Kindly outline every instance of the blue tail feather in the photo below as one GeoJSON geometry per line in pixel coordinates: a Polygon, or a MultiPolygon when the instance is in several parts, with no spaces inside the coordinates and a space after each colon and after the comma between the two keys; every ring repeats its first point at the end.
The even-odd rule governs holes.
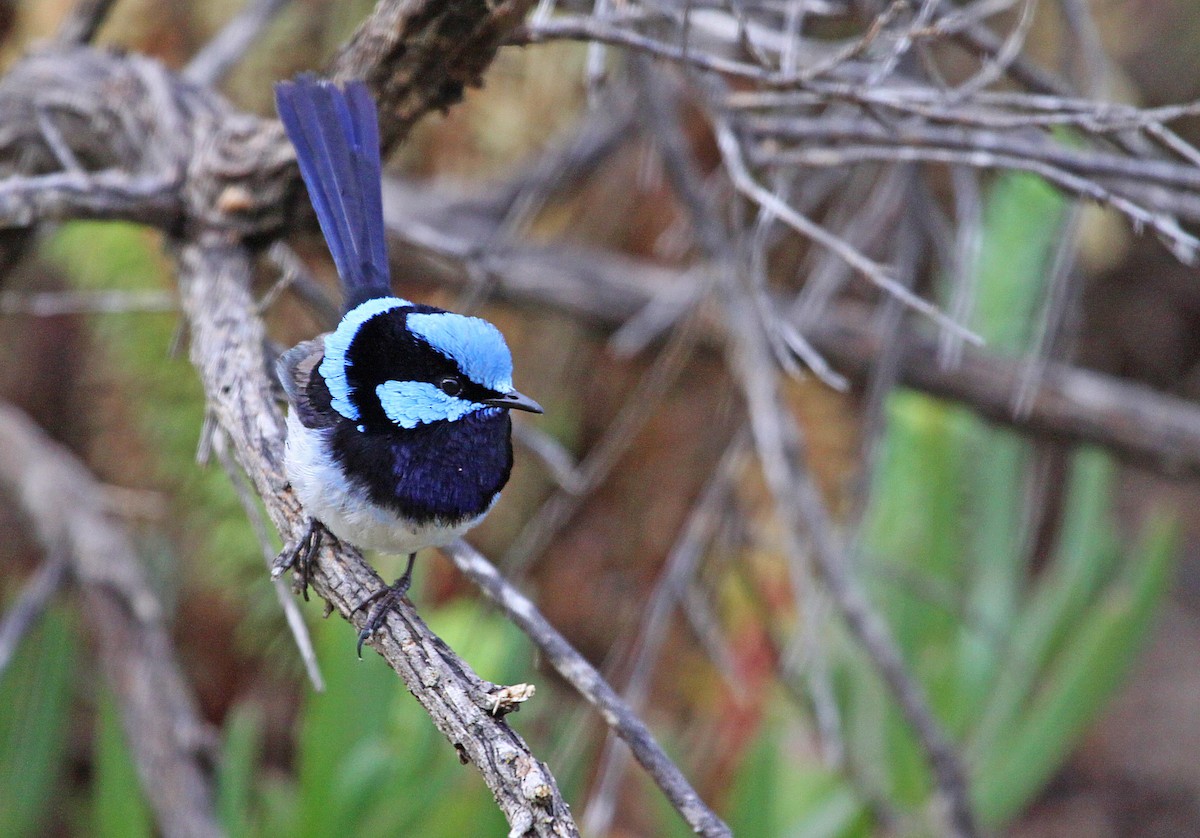
{"type": "Polygon", "coordinates": [[[295,148],[301,173],[343,285],[347,311],[366,300],[391,294],[382,211],[380,147],[376,108],[366,87],[361,81],[351,81],[343,88],[305,74],[293,81],[276,84],[277,111],[295,148]]]}

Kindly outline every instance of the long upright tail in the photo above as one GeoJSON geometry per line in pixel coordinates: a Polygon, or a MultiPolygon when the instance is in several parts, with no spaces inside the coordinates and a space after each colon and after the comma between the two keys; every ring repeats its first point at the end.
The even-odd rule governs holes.
{"type": "Polygon", "coordinates": [[[351,81],[343,88],[306,74],[290,82],[277,83],[275,90],[277,110],[297,154],[299,167],[320,225],[341,278],[347,311],[366,300],[391,294],[382,209],[380,146],[375,104],[362,81],[351,81]]]}

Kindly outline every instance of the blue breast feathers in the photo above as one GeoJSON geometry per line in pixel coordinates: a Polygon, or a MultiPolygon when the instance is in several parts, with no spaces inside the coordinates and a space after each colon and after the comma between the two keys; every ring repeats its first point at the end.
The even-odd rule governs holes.
{"type": "Polygon", "coordinates": [[[379,314],[399,307],[412,305],[408,301],[395,297],[381,297],[365,301],[345,314],[333,333],[326,335],[324,358],[317,369],[328,387],[331,398],[331,406],[340,414],[349,420],[358,420],[361,415],[351,399],[352,388],[347,379],[347,366],[346,355],[357,332],[366,321],[379,314]]]}
{"type": "Polygon", "coordinates": [[[398,426],[409,429],[441,420],[454,421],[475,410],[481,409],[498,410],[478,403],[448,395],[435,385],[426,382],[410,381],[388,381],[376,387],[376,394],[387,417],[398,426]]]}
{"type": "Polygon", "coordinates": [[[408,314],[406,321],[408,329],[438,352],[454,361],[465,376],[476,383],[491,390],[506,394],[513,389],[511,353],[500,331],[491,323],[483,319],[446,312],[408,314]]]}

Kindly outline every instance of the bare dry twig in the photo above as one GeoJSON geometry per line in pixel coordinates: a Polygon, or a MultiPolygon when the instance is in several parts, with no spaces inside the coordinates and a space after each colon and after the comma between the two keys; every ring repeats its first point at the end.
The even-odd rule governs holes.
{"type": "MultiPolygon", "coordinates": [[[[277,553],[258,505],[242,473],[238,468],[229,451],[226,438],[218,429],[212,432],[212,446],[222,467],[226,471],[259,543],[269,572],[277,553]]],[[[273,577],[272,584],[309,679],[315,691],[323,693],[325,686],[307,625],[304,621],[299,605],[283,579],[273,577]]]]}
{"type": "MultiPolygon", "coordinates": [[[[1030,397],[1028,413],[1018,416],[1010,408],[1025,365],[1020,361],[991,354],[984,350],[964,350],[961,363],[947,369],[937,361],[937,342],[907,328],[893,340],[879,328],[869,309],[840,305],[806,327],[806,338],[839,370],[857,381],[865,381],[882,351],[898,342],[901,347],[899,380],[907,386],[957,402],[1021,433],[1102,446],[1117,456],[1174,478],[1200,478],[1200,407],[1100,373],[1079,370],[1062,363],[1050,363],[1030,397]]],[[[512,247],[491,259],[496,296],[518,305],[551,306],[590,323],[616,330],[650,302],[662,287],[689,282],[689,272],[582,247],[525,245],[512,247]]],[[[443,196],[425,186],[419,190],[394,179],[385,188],[390,229],[412,244],[450,258],[458,258],[488,216],[472,198],[443,196]],[[436,223],[437,237],[425,234],[436,223]]],[[[464,275],[440,270],[435,274],[440,282],[464,282],[464,275]]],[[[709,334],[708,343],[717,346],[720,337],[709,334]]],[[[775,299],[774,308],[783,309],[786,303],[775,299]]]]}
{"type": "Polygon", "coordinates": [[[279,12],[288,4],[289,0],[248,0],[243,7],[203,49],[193,57],[183,73],[184,78],[197,84],[216,85],[254,43],[279,12]]]}
{"type": "MultiPolygon", "coordinates": [[[[980,834],[971,803],[967,769],[931,709],[921,684],[909,673],[889,626],[869,601],[852,572],[831,517],[805,464],[801,432],[782,405],[780,375],[757,314],[739,283],[737,243],[727,231],[719,213],[699,188],[697,168],[678,125],[675,101],[665,92],[669,82],[653,77],[643,65],[644,93],[650,118],[672,187],[689,214],[704,251],[720,273],[720,290],[727,327],[726,356],[734,379],[741,387],[749,416],[750,431],[764,478],[771,493],[777,518],[783,527],[782,542],[793,569],[793,583],[797,596],[811,587],[807,569],[806,540],[821,579],[853,636],[861,644],[890,690],[930,764],[938,796],[949,814],[944,823],[948,833],[966,838],[980,834]]],[[[729,131],[718,124],[718,140],[729,167],[729,131]]],[[[896,302],[908,302],[907,298],[895,295],[896,302]]],[[[736,183],[740,175],[730,172],[736,183]]]]}
{"type": "MultiPolygon", "coordinates": [[[[99,160],[114,168],[171,175],[178,178],[173,211],[149,219],[178,236],[174,247],[180,266],[181,303],[192,333],[192,355],[205,385],[211,408],[231,442],[236,459],[266,502],[268,515],[288,540],[297,537],[306,520],[282,478],[279,458],[283,426],[265,374],[262,327],[248,293],[251,254],[236,243],[243,237],[282,232],[290,195],[299,186],[290,151],[277,124],[238,114],[206,89],[178,84],[167,71],[145,59],[78,51],[68,55],[41,54],[25,59],[0,85],[0,98],[19,115],[33,97],[70,89],[75,108],[95,108],[85,123],[69,125],[62,135],[88,170],[99,160]],[[116,130],[101,143],[87,131],[116,130]],[[130,101],[115,100],[112,90],[127,91],[130,101]],[[87,95],[102,87],[109,95],[87,95]]],[[[462,753],[479,767],[516,834],[573,834],[574,826],[551,777],[514,732],[491,714],[513,709],[495,696],[514,694],[481,681],[407,609],[393,617],[374,643],[462,753]]],[[[408,37],[423,37],[411,27],[430,24],[429,44],[445,46],[446,25],[463,26],[469,13],[483,16],[477,35],[485,41],[503,27],[514,8],[465,5],[448,10],[452,19],[412,17],[414,9],[384,2],[338,61],[382,85],[416,85],[411,89],[376,90],[385,103],[403,95],[411,117],[455,92],[443,86],[444,74],[414,80],[400,69],[366,66],[373,60],[409,67],[406,61],[461,61],[468,69],[480,56],[457,51],[401,50],[385,29],[402,17],[409,21],[408,37]]],[[[324,551],[313,588],[352,623],[365,619],[354,608],[382,583],[353,550],[324,551]]],[[[0,138],[0,162],[8,152],[36,162],[22,143],[45,143],[45,138],[17,133],[0,138]]],[[[27,203],[6,214],[8,223],[30,223],[50,218],[44,207],[27,203]]],[[[47,154],[42,165],[52,167],[57,157],[47,154]]]]}
{"type": "Polygon", "coordinates": [[[85,44],[91,41],[102,24],[115,0],[79,0],[62,23],[56,36],[58,43],[65,46],[85,44]]]}
{"type": "MultiPolygon", "coordinates": [[[[894,301],[926,314],[944,333],[970,337],[958,323],[970,313],[971,289],[959,279],[951,318],[914,290],[922,248],[933,254],[927,270],[961,277],[978,227],[978,191],[968,168],[1030,171],[1069,194],[1107,203],[1159,236],[1183,262],[1193,259],[1200,244],[1179,222],[1200,219],[1200,153],[1172,132],[1167,123],[1200,110],[1197,103],[1145,110],[1087,100],[1020,54],[1036,3],[1022,0],[1016,25],[1002,38],[984,24],[1010,2],[847,4],[817,0],[790,4],[784,20],[771,4],[701,3],[679,9],[628,2],[587,17],[538,18],[513,32],[532,0],[383,3],[335,59],[334,75],[365,77],[382,105],[385,150],[394,147],[423,113],[453,103],[483,72],[500,44],[572,39],[591,42],[590,79],[602,81],[603,43],[688,67],[723,161],[721,176],[756,212],[714,210],[668,117],[651,118],[675,188],[697,231],[706,268],[691,274],[574,249],[522,247],[508,238],[555,187],[528,179],[489,201],[440,201],[426,189],[397,206],[395,184],[388,203],[402,236],[485,273],[502,296],[532,298],[622,330],[622,341],[640,346],[671,330],[710,288],[698,278],[717,276],[726,320],[722,342],[749,409],[754,440],[799,583],[807,580],[801,531],[850,628],[874,659],[928,753],[955,832],[974,833],[964,773],[880,620],[849,573],[832,519],[803,465],[802,442],[779,401],[781,373],[798,370],[793,354],[820,371],[824,362],[872,385],[872,404],[896,381],[963,401],[985,415],[1028,432],[1101,443],[1167,471],[1200,475],[1200,419],[1195,408],[1052,363],[1041,363],[1036,381],[1017,363],[967,349],[950,368],[935,363],[935,344],[907,329],[894,301]],[[778,243],[797,236],[838,259],[824,290],[746,270],[746,249],[762,266],[778,243]],[[873,283],[889,314],[884,330],[839,301],[849,267],[873,283]],[[926,181],[937,168],[957,177],[956,232],[951,230],[926,181]],[[820,15],[859,20],[859,32],[832,44],[812,36],[805,18],[820,15]],[[957,78],[943,77],[942,53],[950,43],[968,48],[976,62],[957,78]],[[896,209],[908,198],[930,212],[922,224],[901,224],[896,209]],[[851,170],[861,204],[836,195],[851,170]],[[1028,414],[1014,415],[1011,398],[1024,381],[1028,414]],[[1003,76],[1024,89],[989,90],[1003,76]],[[720,80],[735,77],[745,89],[732,94],[720,80]]],[[[267,513],[286,538],[296,537],[303,517],[278,468],[281,427],[263,369],[261,324],[247,290],[251,255],[240,242],[272,240],[288,228],[298,183],[290,151],[275,124],[240,114],[203,89],[181,85],[152,62],[77,51],[69,55],[89,76],[76,85],[58,56],[28,59],[0,87],[0,106],[15,117],[0,126],[0,171],[19,173],[0,185],[0,227],[21,227],[61,217],[129,218],[167,230],[173,238],[197,368],[238,461],[267,503],[267,513]],[[158,113],[89,106],[100,79],[110,89],[136,90],[158,113]]],[[[376,646],[413,689],[440,727],[482,770],[514,829],[566,835],[573,827],[548,773],[485,707],[495,696],[405,608],[391,617],[376,646]],[[433,677],[440,690],[412,686],[433,677]]],[[[380,583],[352,550],[323,551],[315,588],[354,623],[353,605],[380,583]]],[[[536,638],[553,648],[530,606],[460,546],[456,560],[536,638]]],[[[636,754],[644,734],[602,696],[608,687],[566,655],[563,660],[617,731],[629,735],[636,754]]],[[[664,787],[692,824],[719,832],[724,826],[678,775],[664,787]]],[[[108,3],[83,2],[75,44],[94,33],[108,3]]],[[[289,268],[286,288],[307,290],[293,254],[276,245],[272,257],[289,268]]],[[[241,52],[213,45],[216,70],[194,71],[208,81],[241,52]]],[[[280,3],[263,0],[247,8],[257,27],[280,3]]],[[[633,61],[634,74],[650,77],[649,61],[633,61]]],[[[1065,274],[1055,297],[1069,298],[1065,274]]],[[[943,336],[949,358],[959,341],[943,336]]]]}
{"type": "Polygon", "coordinates": [[[727,826],[705,805],[678,768],[656,743],[652,734],[636,713],[586,660],[549,624],[532,603],[504,579],[484,557],[463,541],[458,541],[443,550],[461,572],[473,581],[488,598],[499,606],[505,614],[529,636],[559,673],[599,711],[608,725],[630,748],[633,754],[696,833],[705,836],[727,836],[731,834],[727,826]]]}
{"type": "MultiPolygon", "coordinates": [[[[633,665],[622,697],[633,713],[643,712],[652,676],[664,644],[672,610],[685,604],[689,586],[693,583],[708,539],[711,535],[719,509],[725,505],[735,476],[744,464],[747,447],[744,433],[731,443],[689,516],[676,543],[673,547],[643,615],[635,646],[630,655],[633,665]]],[[[599,778],[583,820],[588,834],[603,835],[608,833],[612,822],[618,790],[627,765],[629,752],[619,748],[617,738],[610,736],[605,743],[597,773],[599,778]]]]}
{"type": "Polygon", "coordinates": [[[24,637],[38,621],[51,599],[66,580],[67,562],[62,555],[51,555],[38,569],[20,591],[0,621],[0,678],[5,673],[24,637]]]}

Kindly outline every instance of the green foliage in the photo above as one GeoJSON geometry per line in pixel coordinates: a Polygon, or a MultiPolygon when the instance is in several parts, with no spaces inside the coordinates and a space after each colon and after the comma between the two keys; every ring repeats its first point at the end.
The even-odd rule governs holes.
{"type": "Polygon", "coordinates": [[[801,836],[809,838],[864,838],[870,834],[870,821],[859,795],[837,773],[796,760],[785,752],[787,721],[776,719],[769,722],[739,771],[731,797],[732,805],[728,822],[736,836],[801,836]]]}
{"type": "MultiPolygon", "coordinates": [[[[1022,440],[959,410],[908,392],[892,397],[858,566],[939,718],[966,750],[976,808],[988,829],[1000,829],[1021,811],[1055,772],[1126,672],[1167,585],[1174,546],[1173,527],[1154,520],[1132,547],[1121,542],[1112,520],[1113,465],[1104,454],[1084,449],[1072,454],[1058,532],[1033,572],[1024,531],[1029,450],[1022,440]]],[[[318,623],[314,636],[328,692],[305,697],[295,744],[294,775],[263,766],[263,720],[253,705],[237,706],[227,720],[217,779],[219,815],[230,835],[502,835],[506,826],[476,771],[459,765],[456,754],[389,670],[374,659],[356,660],[351,631],[339,621],[318,623]]],[[[853,642],[834,631],[828,652],[850,773],[815,765],[789,706],[778,705],[735,779],[728,816],[738,835],[856,838],[873,832],[872,801],[882,801],[921,834],[931,781],[921,750],[873,668],[853,642]]],[[[142,315],[99,319],[96,332],[122,372],[122,387],[139,430],[181,492],[186,530],[204,567],[263,583],[245,595],[250,603],[271,603],[256,545],[223,473],[194,468],[193,454],[204,405],[187,363],[165,355],[176,324],[172,315],[142,315]]],[[[64,816],[55,799],[65,771],[76,639],[67,620],[53,612],[25,642],[0,690],[0,834],[36,835],[64,816]]],[[[1019,353],[1030,343],[1030,324],[1043,296],[1046,267],[1063,211],[1061,200],[1032,177],[1004,177],[989,194],[974,326],[994,350],[1019,353]]],[[[164,287],[163,265],[148,234],[120,225],[70,224],[51,240],[48,250],[89,288],[164,287]]],[[[88,832],[103,835],[152,835],[153,829],[110,698],[103,697],[97,715],[88,832]]],[[[422,611],[439,633],[486,677],[501,683],[523,680],[530,653],[527,642],[508,622],[472,603],[422,611]]],[[[554,732],[562,720],[546,707],[544,719],[524,717],[554,732]]],[[[663,835],[680,828],[675,813],[662,813],[663,835]]]]}
{"type": "MultiPolygon", "coordinates": [[[[202,389],[184,351],[171,353],[180,323],[176,313],[141,312],[93,317],[90,327],[103,361],[96,366],[114,377],[109,383],[128,410],[118,418],[135,423],[134,433],[150,454],[147,459],[154,481],[170,489],[175,505],[173,519],[182,521],[182,535],[197,568],[204,568],[198,579],[226,591],[245,591],[247,600],[272,600],[262,569],[261,552],[226,475],[220,468],[196,466],[196,451],[205,413],[202,389]]],[[[44,256],[61,265],[79,288],[91,290],[147,291],[171,289],[170,266],[162,252],[158,235],[133,225],[104,222],[73,222],[63,225],[44,245],[44,256]]],[[[176,561],[164,576],[177,578],[181,568],[176,561]]]]}
{"type": "MultiPolygon", "coordinates": [[[[263,779],[256,771],[258,723],[252,710],[237,710],[228,721],[219,778],[219,807],[223,821],[232,835],[361,836],[411,834],[436,837],[504,833],[505,823],[477,772],[460,764],[456,753],[390,669],[372,658],[360,662],[353,653],[353,633],[341,622],[321,622],[313,637],[327,683],[326,693],[307,696],[296,743],[296,777],[263,779]]],[[[519,681],[530,652],[527,641],[509,622],[469,602],[424,612],[434,629],[485,677],[502,683],[519,681]]]]}
{"type": "Polygon", "coordinates": [[[1043,299],[1051,251],[1062,232],[1061,224],[1065,208],[1063,196],[1038,178],[1025,175],[1007,175],[996,180],[988,194],[984,214],[984,236],[977,267],[977,299],[973,327],[987,342],[990,351],[1019,352],[1028,345],[1037,311],[1043,299]]]}
{"type": "Polygon", "coordinates": [[[106,688],[101,694],[96,722],[93,767],[93,809],[88,831],[100,838],[135,838],[154,835],[152,820],[127,743],[113,696],[106,688]]]}
{"type": "MultiPolygon", "coordinates": [[[[1026,497],[1030,448],[1018,436],[992,427],[965,411],[903,391],[892,396],[866,527],[860,570],[940,721],[965,749],[976,810],[987,829],[999,829],[1018,815],[1052,776],[1118,685],[1148,628],[1167,585],[1175,543],[1173,526],[1153,519],[1132,546],[1121,543],[1112,520],[1114,466],[1105,454],[1084,448],[1071,454],[1056,536],[1034,572],[1025,533],[1031,507],[1047,500],[1026,497]]],[[[900,812],[913,832],[924,835],[931,778],[918,744],[870,663],[852,641],[841,635],[830,654],[847,755],[855,780],[808,769],[801,749],[784,747],[777,722],[767,726],[739,776],[732,818],[740,835],[855,836],[868,832],[867,794],[900,812]]],[[[989,194],[974,326],[994,350],[1017,354],[1030,344],[1033,316],[1041,303],[1052,244],[1060,231],[1063,200],[1033,177],[1010,176],[999,179],[989,194]]]]}
{"type": "Polygon", "coordinates": [[[255,789],[258,765],[262,755],[262,718],[259,709],[254,704],[242,704],[235,708],[226,719],[224,737],[216,778],[217,810],[218,816],[227,833],[232,836],[249,835],[252,829],[253,790],[255,789]]]}
{"type": "MultiPolygon", "coordinates": [[[[459,762],[457,754],[391,670],[372,656],[362,662],[355,657],[353,632],[341,621],[320,621],[313,636],[327,683],[325,694],[307,694],[298,727],[295,777],[263,769],[263,720],[255,704],[238,705],[228,716],[216,779],[218,815],[230,835],[362,836],[504,834],[504,821],[476,770],[459,762]]],[[[44,834],[48,825],[71,814],[60,791],[67,765],[69,721],[77,639],[67,619],[52,611],[25,640],[0,687],[0,834],[16,836],[44,834]]],[[[123,836],[153,835],[155,830],[112,697],[105,689],[100,695],[93,734],[91,798],[80,814],[87,835],[123,836]]],[[[487,679],[513,684],[527,678],[532,653],[526,638],[506,620],[476,604],[464,602],[424,612],[432,626],[487,679]]]]}
{"type": "MultiPolygon", "coordinates": [[[[1060,534],[1045,568],[1031,575],[1020,542],[1023,450],[1006,435],[963,413],[908,394],[894,399],[891,421],[898,440],[955,448],[958,455],[916,471],[881,470],[880,483],[894,477],[890,492],[879,492],[880,508],[899,516],[904,500],[936,494],[936,484],[970,487],[951,508],[909,504],[904,534],[889,533],[885,518],[873,519],[871,565],[879,573],[874,596],[888,614],[908,660],[924,684],[939,718],[966,743],[978,812],[986,824],[996,828],[1015,816],[1057,769],[1125,672],[1165,587],[1174,547],[1171,527],[1156,520],[1132,550],[1122,551],[1111,520],[1113,466],[1104,454],[1086,449],[1073,455],[1060,534]],[[928,546],[946,532],[956,533],[962,549],[956,566],[938,566],[928,546]]],[[[910,807],[921,803],[930,783],[911,737],[865,663],[849,648],[842,690],[850,708],[846,724],[856,733],[874,728],[873,736],[852,738],[858,764],[886,767],[880,784],[892,798],[910,807]]]]}
{"type": "Polygon", "coordinates": [[[55,609],[48,612],[25,639],[0,682],[0,835],[19,836],[43,834],[52,816],[61,815],[62,785],[66,769],[72,681],[77,653],[77,641],[71,623],[61,611],[55,609]]]}

